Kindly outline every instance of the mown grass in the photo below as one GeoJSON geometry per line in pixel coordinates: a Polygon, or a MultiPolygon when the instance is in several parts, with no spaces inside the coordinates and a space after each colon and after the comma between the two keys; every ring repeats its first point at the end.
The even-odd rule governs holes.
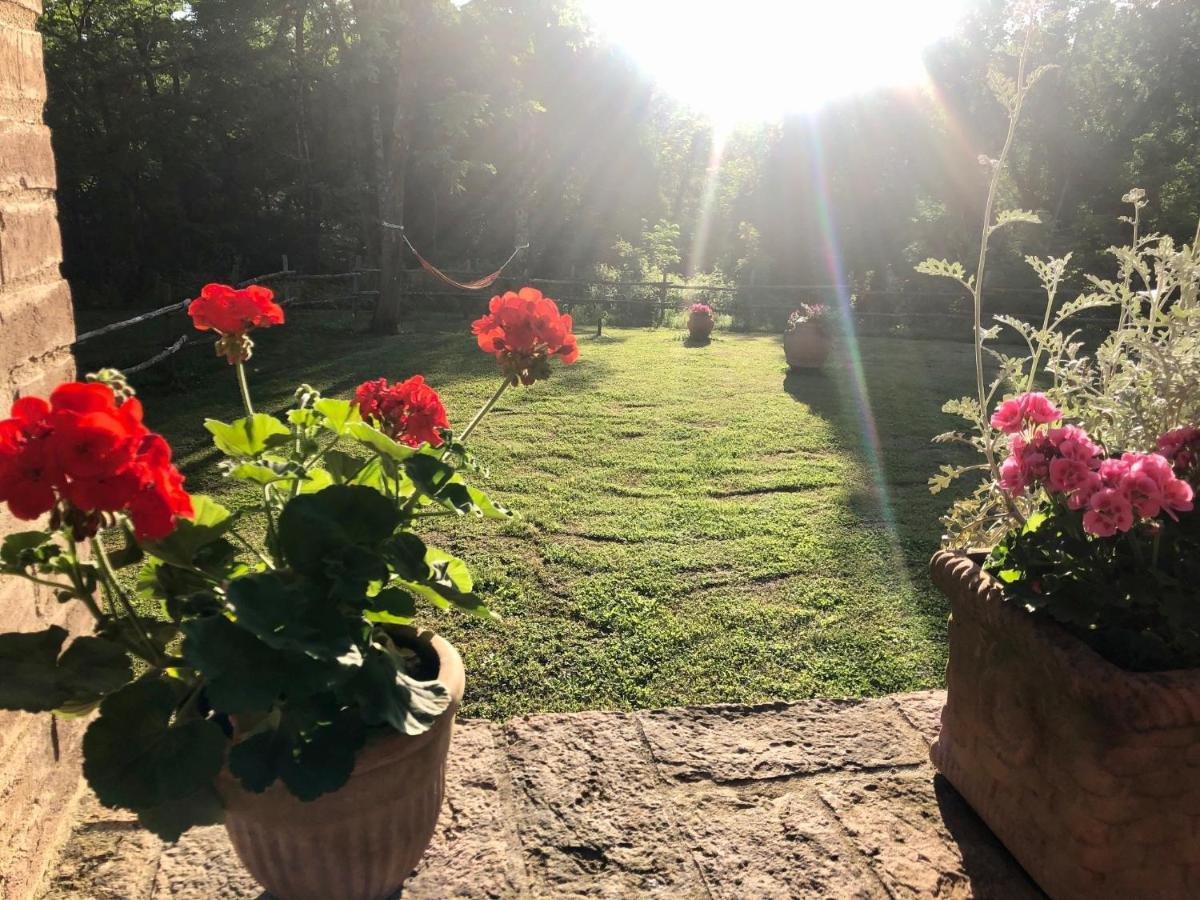
{"type": "MultiPolygon", "coordinates": [[[[924,481],[942,458],[928,437],[950,427],[939,405],[970,386],[970,345],[885,338],[861,339],[857,354],[843,348],[820,374],[787,374],[778,336],[717,334],[707,347],[687,347],[675,330],[625,330],[594,340],[581,337],[581,361],[531,388],[510,390],[471,443],[493,473],[485,488],[524,517],[519,525],[450,520],[426,537],[468,560],[490,605],[504,617],[499,625],[432,611],[427,621],[460,647],[469,672],[465,714],[497,718],[533,712],[877,694],[939,685],[944,667],[946,606],[924,575],[945,500],[929,496],[924,481]]],[[[454,423],[463,424],[499,382],[494,365],[464,333],[376,338],[300,327],[263,333],[250,375],[260,409],[282,410],[299,381],[343,397],[362,379],[423,373],[441,392],[454,423]]],[[[174,443],[192,488],[237,506],[249,497],[221,477],[200,420],[240,415],[232,373],[218,360],[196,358],[172,385],[150,384],[142,391],[150,422],[174,443]]]]}

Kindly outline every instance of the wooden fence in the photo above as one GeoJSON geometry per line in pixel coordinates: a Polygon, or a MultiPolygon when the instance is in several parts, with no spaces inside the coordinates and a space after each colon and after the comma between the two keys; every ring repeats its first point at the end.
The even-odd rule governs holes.
{"type": "MultiPolygon", "coordinates": [[[[969,340],[972,318],[970,299],[963,291],[948,291],[934,283],[929,291],[910,287],[894,290],[863,289],[849,284],[761,284],[739,285],[680,284],[668,280],[616,282],[574,278],[503,277],[487,291],[473,292],[449,289],[419,268],[405,272],[405,317],[421,326],[440,319],[468,320],[483,313],[492,295],[528,284],[542,290],[575,316],[577,322],[601,335],[606,324],[661,328],[673,314],[700,299],[738,330],[781,330],[789,314],[803,302],[822,303],[847,310],[857,330],[969,340]]],[[[378,269],[359,267],[345,273],[303,274],[291,269],[284,255],[280,270],[238,282],[238,286],[269,284],[275,288],[279,303],[293,310],[309,308],[341,309],[349,313],[351,327],[365,327],[378,296],[378,269]]],[[[125,373],[136,373],[165,362],[188,347],[211,343],[208,337],[194,333],[184,313],[189,300],[173,300],[170,288],[164,288],[163,307],[84,331],[71,346],[78,351],[97,340],[140,326],[158,327],[159,351],[124,368],[125,373]]],[[[994,288],[987,291],[989,316],[1001,312],[1023,318],[1041,318],[1045,296],[1037,290],[994,288]]],[[[1080,324],[1111,327],[1113,323],[1101,316],[1083,320],[1080,324]]],[[[447,273],[470,277],[472,272],[447,273]]]]}

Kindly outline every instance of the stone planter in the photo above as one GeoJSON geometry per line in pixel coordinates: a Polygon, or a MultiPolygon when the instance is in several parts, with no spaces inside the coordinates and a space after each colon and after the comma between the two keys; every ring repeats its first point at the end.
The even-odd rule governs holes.
{"type": "Polygon", "coordinates": [[[700,313],[694,313],[689,315],[688,324],[689,338],[694,341],[704,341],[709,339],[714,326],[714,321],[711,316],[700,313]]]}
{"type": "Polygon", "coordinates": [[[966,799],[1040,886],[1053,898],[1179,898],[1200,896],[1200,670],[1134,674],[1112,665],[1054,623],[1034,617],[1004,599],[1002,586],[966,556],[940,552],[932,559],[932,578],[951,603],[948,691],[939,738],[930,751],[933,763],[966,799]]]}
{"type": "Polygon", "coordinates": [[[218,785],[226,808],[226,830],[245,868],[276,900],[381,900],[393,894],[411,873],[431,841],[443,800],[445,768],[455,713],[463,695],[465,677],[462,662],[455,648],[435,635],[429,642],[439,661],[438,680],[451,692],[452,704],[430,731],[414,737],[392,732],[372,738],[359,755],[350,780],[340,789],[307,803],[294,798],[279,781],[261,795],[246,791],[227,773],[223,773],[218,785]]]}
{"type": "Polygon", "coordinates": [[[784,343],[785,355],[788,366],[793,369],[820,369],[825,363],[829,354],[829,339],[824,327],[816,323],[808,322],[797,326],[784,334],[784,343]]]}

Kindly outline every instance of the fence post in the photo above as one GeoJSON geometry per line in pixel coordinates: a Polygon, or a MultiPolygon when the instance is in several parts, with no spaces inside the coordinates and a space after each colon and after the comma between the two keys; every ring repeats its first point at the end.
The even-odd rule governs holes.
{"type": "Polygon", "coordinates": [[[595,336],[597,338],[602,337],[602,331],[604,316],[608,305],[607,302],[602,302],[597,304],[597,328],[595,336]]]}
{"type": "MultiPolygon", "coordinates": [[[[174,317],[166,314],[163,318],[165,325],[165,344],[169,346],[175,340],[175,333],[178,329],[174,317]]],[[[171,354],[167,359],[169,380],[173,385],[177,380],[177,370],[175,354],[171,354]]],[[[173,296],[172,288],[170,282],[165,282],[162,287],[162,306],[166,306],[171,304],[173,296]]]]}
{"type": "Polygon", "coordinates": [[[667,295],[668,285],[667,274],[664,272],[659,290],[659,301],[657,314],[655,318],[655,327],[661,326],[665,318],[665,311],[667,307],[667,295]]]}

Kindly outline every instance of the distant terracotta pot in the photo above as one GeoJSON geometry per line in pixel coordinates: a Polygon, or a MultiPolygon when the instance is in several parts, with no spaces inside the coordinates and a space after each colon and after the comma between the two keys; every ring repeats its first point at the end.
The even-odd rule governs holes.
{"type": "Polygon", "coordinates": [[[692,339],[699,340],[709,339],[714,326],[714,321],[711,315],[703,313],[690,313],[688,321],[688,327],[689,335],[692,339]]]}
{"type": "Polygon", "coordinates": [[[459,653],[447,642],[436,635],[425,638],[438,660],[438,679],[450,692],[452,704],[430,731],[413,737],[394,732],[374,737],[360,753],[350,779],[342,788],[309,802],[299,801],[279,781],[259,795],[246,790],[226,771],[217,783],[226,808],[226,829],[243,866],[277,900],[380,900],[393,894],[414,869],[432,839],[444,797],[445,768],[455,713],[462,699],[466,676],[459,653]]]}
{"type": "Polygon", "coordinates": [[[824,365],[829,355],[829,340],[825,328],[817,322],[807,322],[799,325],[784,334],[784,345],[786,361],[791,369],[818,369],[824,365]]]}
{"type": "Polygon", "coordinates": [[[1043,890],[1058,900],[1107,897],[1180,898],[1200,895],[1200,669],[1138,674],[1116,667],[1052,621],[1033,616],[1005,598],[1002,585],[966,556],[940,552],[932,559],[932,579],[951,602],[947,695],[939,738],[930,751],[933,763],[970,804],[1043,890]]]}

